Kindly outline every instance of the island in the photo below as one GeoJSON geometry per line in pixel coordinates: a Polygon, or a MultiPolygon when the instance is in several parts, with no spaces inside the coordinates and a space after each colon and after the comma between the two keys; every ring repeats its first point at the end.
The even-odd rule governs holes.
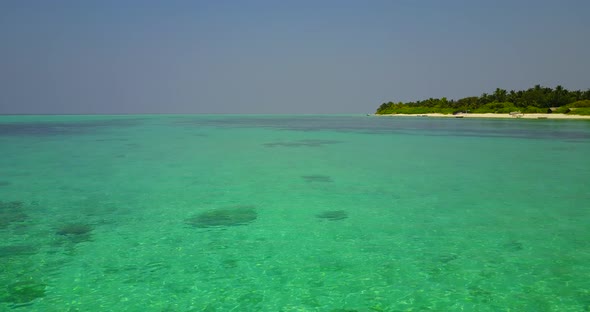
{"type": "Polygon", "coordinates": [[[536,119],[590,119],[590,89],[584,91],[578,90],[570,91],[560,86],[553,88],[536,85],[528,90],[510,91],[498,88],[492,93],[484,93],[480,96],[465,97],[458,100],[450,100],[445,97],[441,98],[431,98],[420,101],[402,103],[389,102],[381,104],[374,115],[402,116],[447,117],[462,118],[466,117],[487,118],[513,118],[536,119]]]}

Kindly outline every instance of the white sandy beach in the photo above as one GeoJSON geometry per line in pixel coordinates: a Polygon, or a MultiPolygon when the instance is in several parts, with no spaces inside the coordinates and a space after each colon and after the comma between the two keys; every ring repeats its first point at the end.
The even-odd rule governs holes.
{"type": "Polygon", "coordinates": [[[375,116],[412,117],[431,117],[454,118],[495,118],[518,119],[586,119],[590,120],[590,116],[576,115],[570,115],[554,113],[550,114],[543,114],[537,113],[512,115],[508,114],[499,114],[489,113],[483,114],[471,113],[459,114],[455,115],[449,114],[431,113],[426,114],[391,114],[377,115],[375,116]]]}

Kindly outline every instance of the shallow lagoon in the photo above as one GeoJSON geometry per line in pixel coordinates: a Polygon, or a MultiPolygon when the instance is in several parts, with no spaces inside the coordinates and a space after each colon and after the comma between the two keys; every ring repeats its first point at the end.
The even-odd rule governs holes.
{"type": "Polygon", "coordinates": [[[43,311],[416,311],[583,311],[590,308],[590,179],[590,121],[437,119],[352,116],[229,116],[219,115],[181,116],[0,116],[0,310],[43,311]]]}

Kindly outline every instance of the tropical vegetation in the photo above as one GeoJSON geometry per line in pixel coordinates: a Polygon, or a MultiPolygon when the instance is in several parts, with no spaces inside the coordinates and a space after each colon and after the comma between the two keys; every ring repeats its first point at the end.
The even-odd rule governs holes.
{"type": "Polygon", "coordinates": [[[456,100],[449,100],[445,97],[441,98],[431,98],[420,101],[402,103],[389,102],[381,104],[375,114],[415,114],[438,113],[446,114],[467,113],[508,113],[512,112],[529,113],[558,113],[584,115],[590,115],[590,89],[583,91],[570,91],[560,86],[553,88],[536,85],[528,90],[510,91],[498,88],[491,94],[484,93],[480,96],[467,97],[456,100]]]}

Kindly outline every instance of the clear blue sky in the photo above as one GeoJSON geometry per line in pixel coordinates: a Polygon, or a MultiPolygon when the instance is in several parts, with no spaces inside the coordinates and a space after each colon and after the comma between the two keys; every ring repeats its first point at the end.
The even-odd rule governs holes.
{"type": "Polygon", "coordinates": [[[116,1],[4,0],[0,2],[0,113],[371,113],[384,101],[405,101],[436,97],[457,98],[491,92],[497,87],[508,89],[525,89],[537,84],[553,87],[559,84],[569,89],[590,89],[590,0],[544,1],[443,1],[437,0],[405,1],[116,1]]]}

